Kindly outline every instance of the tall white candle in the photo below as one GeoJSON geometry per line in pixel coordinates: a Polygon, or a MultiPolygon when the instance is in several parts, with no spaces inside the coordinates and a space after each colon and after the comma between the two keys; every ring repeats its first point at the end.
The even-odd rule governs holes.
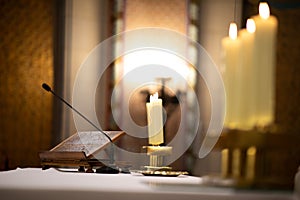
{"type": "Polygon", "coordinates": [[[240,80],[240,59],[239,61],[240,55],[240,41],[237,37],[237,27],[235,23],[231,23],[229,29],[229,37],[222,38],[222,45],[224,56],[224,60],[225,70],[223,75],[226,93],[226,109],[225,126],[229,128],[237,128],[239,119],[238,113],[239,111],[239,106],[240,102],[238,94],[240,89],[238,89],[240,80]]]}
{"type": "Polygon", "coordinates": [[[240,97],[241,99],[241,106],[239,112],[239,116],[240,124],[238,128],[244,130],[249,130],[255,127],[255,100],[256,78],[256,59],[254,55],[254,50],[255,28],[256,30],[254,19],[248,19],[246,25],[246,29],[239,30],[239,36],[241,43],[241,72],[242,70],[241,77],[241,83],[236,83],[241,85],[240,97]]]}
{"type": "Polygon", "coordinates": [[[257,64],[256,68],[258,69],[257,76],[256,100],[257,110],[256,108],[257,124],[260,126],[264,126],[268,125],[272,123],[274,119],[275,97],[275,71],[276,39],[277,32],[278,22],[275,16],[270,16],[270,10],[268,4],[265,2],[259,4],[259,15],[253,16],[252,19],[254,19],[256,25],[255,40],[255,55],[257,58],[257,64]]]}
{"type": "Polygon", "coordinates": [[[146,103],[147,113],[148,128],[149,144],[154,145],[159,145],[163,143],[164,143],[163,123],[162,104],[162,99],[159,99],[158,97],[158,93],[154,93],[156,94],[150,96],[150,102],[148,103],[146,103]]]}

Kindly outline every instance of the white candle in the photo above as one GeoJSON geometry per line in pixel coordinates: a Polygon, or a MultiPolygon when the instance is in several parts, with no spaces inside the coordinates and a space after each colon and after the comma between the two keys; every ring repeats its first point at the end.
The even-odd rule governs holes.
{"type": "Polygon", "coordinates": [[[159,145],[163,143],[164,143],[163,123],[162,104],[162,99],[159,99],[158,97],[158,93],[153,94],[155,95],[150,95],[150,103],[146,103],[147,113],[148,128],[149,144],[154,145],[159,145]]]}
{"type": "Polygon", "coordinates": [[[240,41],[237,37],[237,27],[235,23],[231,23],[229,29],[229,37],[222,38],[222,45],[224,56],[224,60],[225,70],[223,75],[224,77],[224,81],[226,93],[226,109],[225,126],[231,128],[236,128],[238,123],[239,118],[238,113],[239,103],[240,103],[238,94],[239,89],[236,87],[239,87],[238,83],[240,82],[240,54],[240,41]]]}
{"type": "Polygon", "coordinates": [[[239,36],[241,43],[241,50],[240,48],[241,56],[241,83],[236,83],[241,85],[240,97],[241,99],[241,105],[239,113],[240,124],[238,128],[244,130],[249,130],[255,127],[255,100],[256,78],[256,73],[255,69],[256,65],[256,59],[254,55],[254,50],[255,28],[256,30],[254,19],[247,19],[246,29],[239,30],[239,36]]]}
{"type": "Polygon", "coordinates": [[[256,98],[257,110],[256,108],[257,124],[260,126],[264,126],[268,125],[272,123],[274,119],[275,95],[275,67],[276,43],[276,39],[278,23],[276,17],[270,15],[269,5],[265,2],[259,4],[259,15],[253,16],[252,19],[254,19],[256,25],[255,40],[255,55],[257,58],[257,63],[256,67],[258,71],[256,74],[257,78],[256,98]]]}

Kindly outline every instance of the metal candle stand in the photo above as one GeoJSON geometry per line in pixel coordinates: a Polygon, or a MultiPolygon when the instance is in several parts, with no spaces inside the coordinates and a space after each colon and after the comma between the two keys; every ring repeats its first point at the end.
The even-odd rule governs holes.
{"type": "Polygon", "coordinates": [[[145,170],[138,171],[144,175],[151,176],[173,176],[173,177],[181,175],[186,175],[189,173],[185,171],[173,171],[171,167],[166,165],[165,161],[167,156],[170,156],[172,153],[172,147],[168,146],[145,146],[144,149],[147,149],[147,155],[149,155],[149,166],[144,166],[145,170]]]}
{"type": "Polygon", "coordinates": [[[170,156],[172,153],[172,147],[168,146],[147,146],[143,148],[146,148],[147,150],[147,155],[149,155],[149,166],[145,166],[146,169],[152,171],[167,169],[171,169],[171,167],[166,166],[165,162],[165,158],[166,156],[170,156]]]}

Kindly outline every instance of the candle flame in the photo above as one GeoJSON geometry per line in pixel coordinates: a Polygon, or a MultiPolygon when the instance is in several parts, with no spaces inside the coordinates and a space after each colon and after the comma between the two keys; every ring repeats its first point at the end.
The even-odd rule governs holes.
{"type": "Polygon", "coordinates": [[[256,29],[256,27],[255,23],[253,19],[247,19],[246,27],[248,32],[250,33],[254,33],[256,29]]]}
{"type": "Polygon", "coordinates": [[[229,36],[232,40],[236,40],[237,38],[237,27],[236,23],[230,23],[229,32],[229,36]]]}
{"type": "Polygon", "coordinates": [[[152,95],[150,95],[150,102],[155,102],[153,101],[158,100],[158,92],[157,92],[152,95]]]}
{"type": "Polygon", "coordinates": [[[260,14],[261,18],[266,19],[268,19],[270,15],[270,10],[267,2],[261,2],[259,5],[259,16],[260,14]]]}

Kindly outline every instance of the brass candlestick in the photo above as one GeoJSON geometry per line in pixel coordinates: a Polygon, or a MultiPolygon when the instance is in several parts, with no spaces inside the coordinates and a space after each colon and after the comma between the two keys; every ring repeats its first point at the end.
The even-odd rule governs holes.
{"type": "Polygon", "coordinates": [[[223,133],[218,142],[215,149],[220,149],[222,157],[220,182],[227,180],[234,180],[233,186],[237,187],[254,188],[290,189],[293,188],[294,175],[296,172],[299,165],[299,136],[296,134],[283,133],[280,131],[265,131],[256,129],[251,131],[231,130],[223,133]]]}
{"type": "Polygon", "coordinates": [[[172,168],[165,163],[165,159],[166,157],[171,155],[172,153],[172,147],[168,146],[145,146],[142,148],[147,150],[147,154],[149,157],[149,165],[147,166],[143,166],[145,170],[141,170],[137,171],[137,172],[147,176],[172,176],[187,175],[188,173],[184,171],[172,171],[172,168]]]}
{"type": "Polygon", "coordinates": [[[167,167],[165,161],[164,163],[165,159],[166,156],[170,156],[172,153],[172,147],[166,146],[148,146],[144,147],[147,149],[147,155],[149,155],[150,161],[149,159],[149,164],[148,169],[161,169],[161,168],[165,169],[169,169],[171,167],[167,167]]]}

